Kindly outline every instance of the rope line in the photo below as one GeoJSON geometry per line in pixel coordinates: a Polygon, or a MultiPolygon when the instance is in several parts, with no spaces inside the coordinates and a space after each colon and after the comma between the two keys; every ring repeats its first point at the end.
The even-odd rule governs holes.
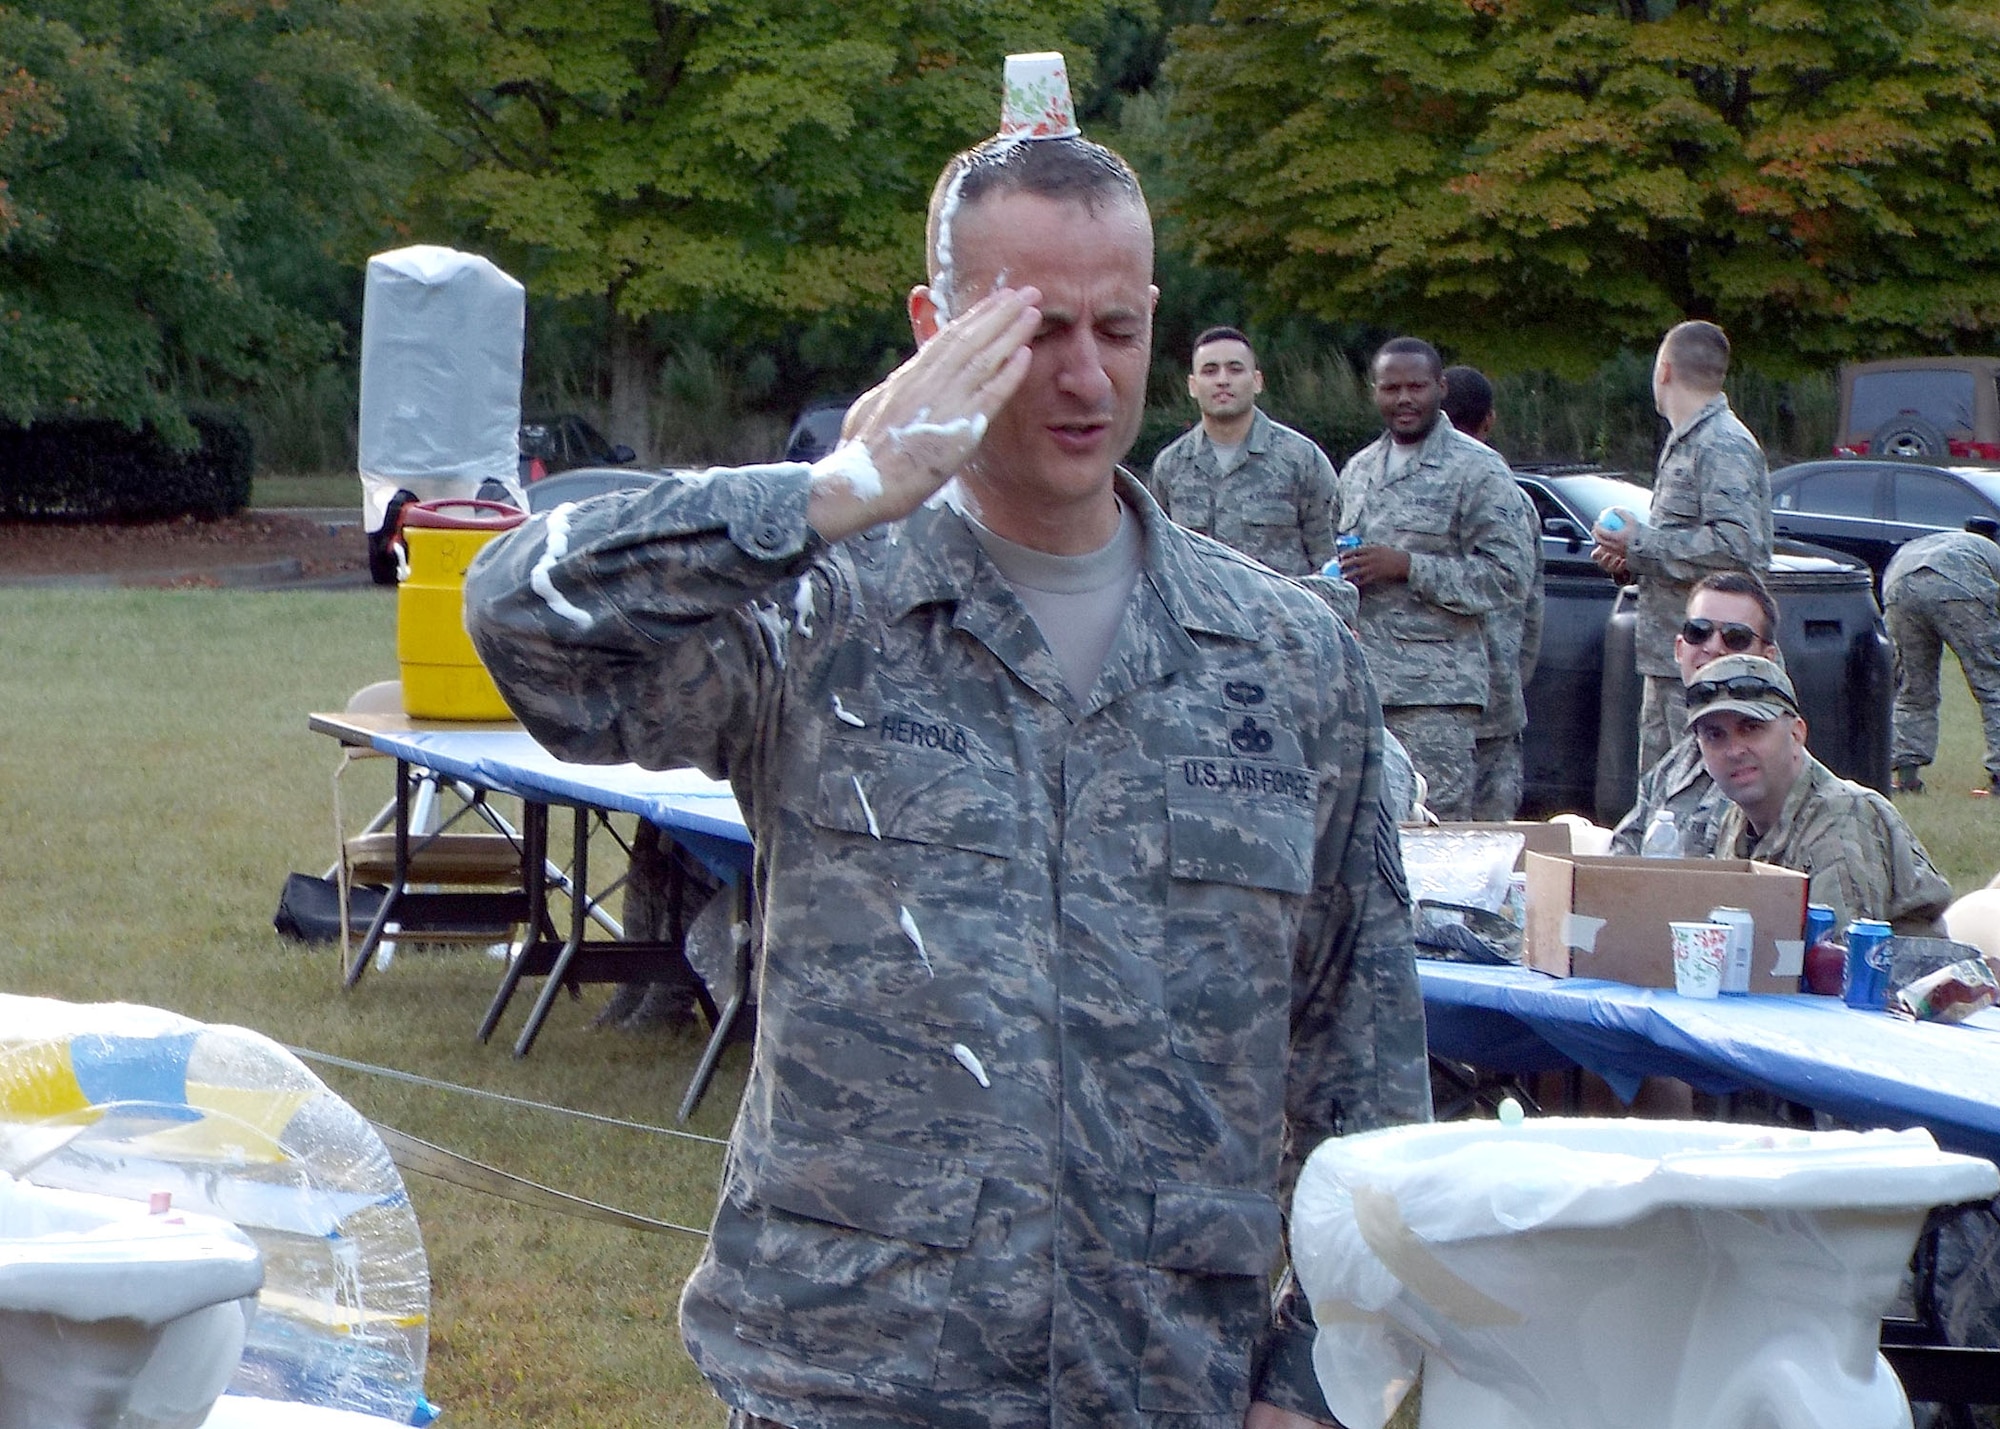
{"type": "Polygon", "coordinates": [[[718,1147],[727,1147],[727,1140],[706,1135],[603,1115],[430,1078],[406,1071],[352,1060],[295,1046],[287,1046],[286,1050],[303,1060],[360,1072],[434,1089],[455,1092],[524,1108],[555,1113],[622,1129],[641,1131],[718,1147]]]}
{"type": "Polygon", "coordinates": [[[630,1212],[551,1188],[482,1163],[380,1123],[370,1123],[382,1139],[396,1165],[406,1173],[420,1174],[494,1197],[570,1216],[648,1232],[676,1232],[707,1240],[704,1230],[630,1212]]]}

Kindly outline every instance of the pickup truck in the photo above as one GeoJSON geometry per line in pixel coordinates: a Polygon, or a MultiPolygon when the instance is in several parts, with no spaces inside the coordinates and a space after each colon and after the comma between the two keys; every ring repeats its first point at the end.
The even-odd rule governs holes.
{"type": "MultiPolygon", "coordinates": [[[[1541,518],[1546,595],[1540,661],[1526,694],[1524,819],[1573,810],[1612,825],[1629,809],[1635,796],[1640,681],[1634,668],[1635,591],[1620,586],[1591,562],[1589,531],[1603,508],[1614,505],[1645,512],[1651,492],[1612,473],[1584,466],[1517,469],[1516,478],[1535,502],[1541,518]]],[[[1781,539],[1765,578],[1780,606],[1779,641],[1808,723],[1810,750],[1839,775],[1888,791],[1893,652],[1873,592],[1870,570],[1862,561],[1822,547],[1781,539]]]]}

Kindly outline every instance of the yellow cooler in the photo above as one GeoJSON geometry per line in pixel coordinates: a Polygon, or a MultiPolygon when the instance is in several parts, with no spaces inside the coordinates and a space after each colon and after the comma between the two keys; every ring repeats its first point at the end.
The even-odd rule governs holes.
{"type": "Polygon", "coordinates": [[[525,519],[524,513],[509,504],[475,499],[455,499],[408,505],[402,513],[401,534],[409,566],[399,585],[397,645],[405,712],[418,718],[479,721],[512,719],[512,715],[477,655],[463,625],[463,588],[467,569],[481,548],[525,519]]]}

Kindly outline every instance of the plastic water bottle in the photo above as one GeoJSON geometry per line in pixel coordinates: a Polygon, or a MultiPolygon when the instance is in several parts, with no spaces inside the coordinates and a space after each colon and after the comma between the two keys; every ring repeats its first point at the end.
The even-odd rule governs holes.
{"type": "Polygon", "coordinates": [[[1672,809],[1661,809],[1650,820],[1641,844],[1641,855],[1650,858],[1679,858],[1683,856],[1683,841],[1672,809]]]}

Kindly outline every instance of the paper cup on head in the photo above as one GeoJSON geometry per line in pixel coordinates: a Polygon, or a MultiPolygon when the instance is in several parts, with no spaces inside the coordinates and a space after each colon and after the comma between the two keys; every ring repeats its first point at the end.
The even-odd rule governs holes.
{"type": "Polygon", "coordinates": [[[1672,936],[1675,989],[1679,995],[1696,998],[1717,998],[1720,994],[1731,929],[1725,923],[1673,921],[1669,924],[1672,936]]]}
{"type": "Polygon", "coordinates": [[[1063,56],[1059,51],[1009,55],[1005,62],[1002,124],[999,133],[1003,137],[1036,138],[1065,138],[1079,135],[1063,56]]]}

